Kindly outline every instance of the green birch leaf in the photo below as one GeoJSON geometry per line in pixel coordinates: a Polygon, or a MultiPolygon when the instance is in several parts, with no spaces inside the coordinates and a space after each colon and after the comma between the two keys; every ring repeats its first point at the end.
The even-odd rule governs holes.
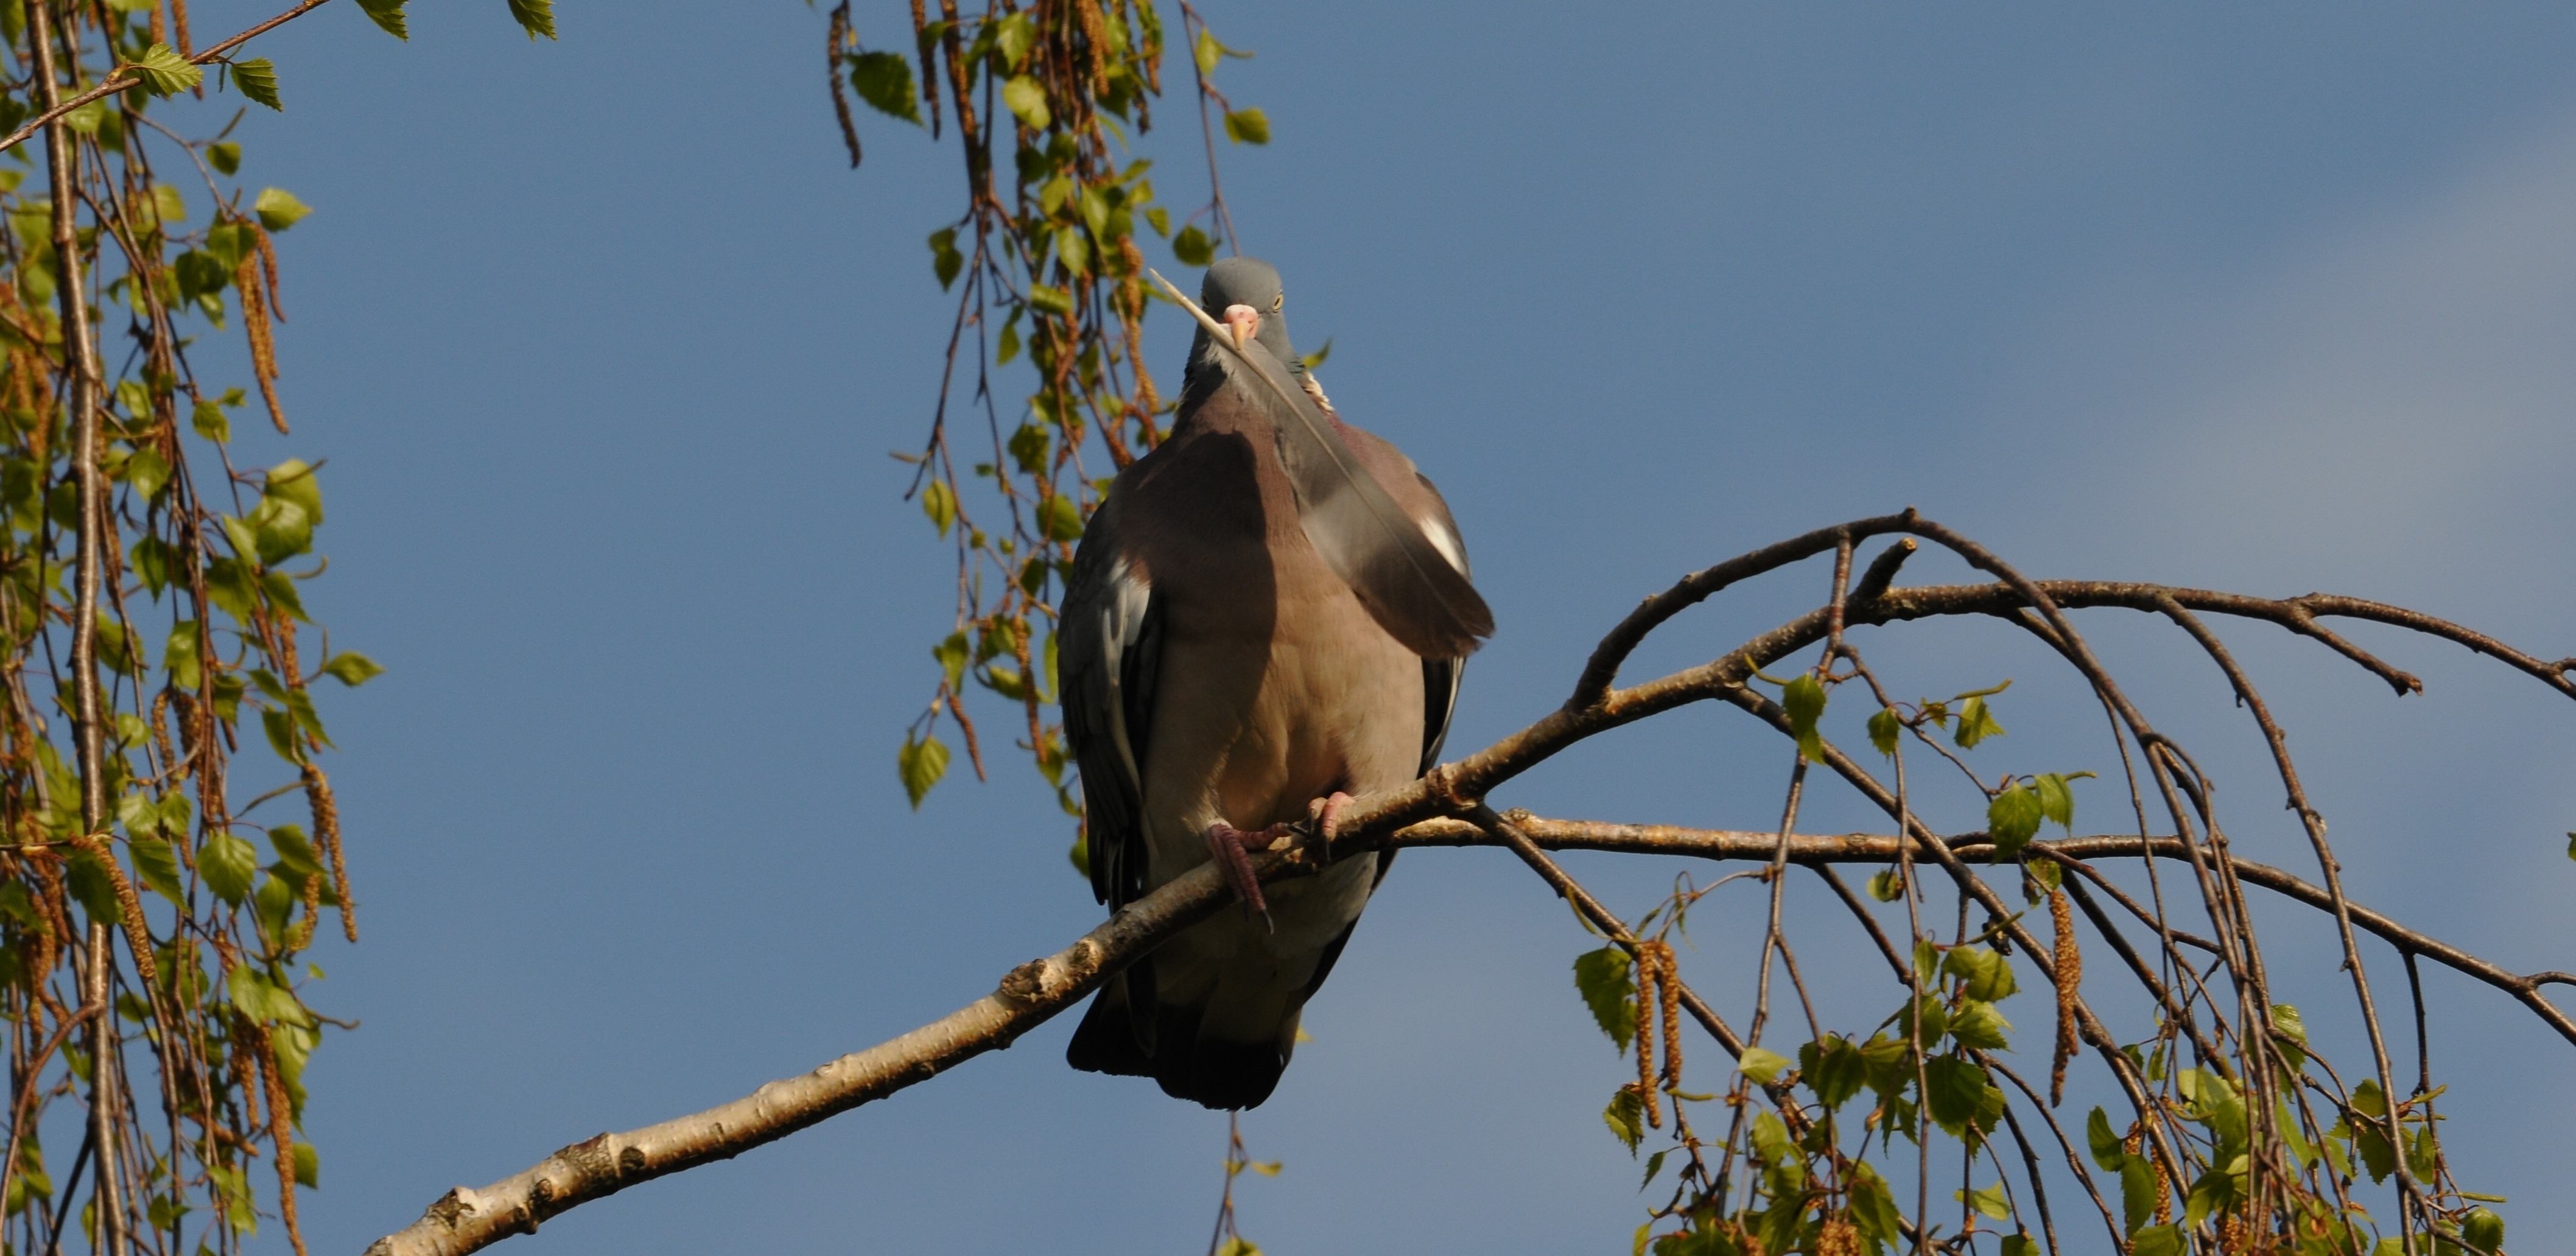
{"type": "Polygon", "coordinates": [[[1255,145],[1266,145],[1270,139],[1270,127],[1264,111],[1256,107],[1226,112],[1224,119],[1224,128],[1230,141],[1255,145]]]}
{"type": "Polygon", "coordinates": [[[951,753],[936,735],[918,738],[908,734],[898,758],[899,774],[913,809],[918,810],[927,794],[945,774],[951,753]]]}
{"type": "Polygon", "coordinates": [[[1823,744],[1817,725],[1828,702],[1824,688],[1812,673],[1802,673],[1784,686],[1781,702],[1801,754],[1808,762],[1824,763],[1823,744]]]}
{"type": "Polygon", "coordinates": [[[273,982],[254,965],[245,963],[235,968],[228,982],[228,994],[233,1005],[255,1022],[311,1027],[315,1023],[311,1015],[292,991],[273,982]]]}
{"type": "Polygon", "coordinates": [[[2438,1153],[2438,1148],[2434,1132],[2429,1124],[2418,1129],[2416,1134],[2408,1143],[2407,1163],[2411,1173],[2420,1181],[2428,1182],[2434,1180],[2438,1153]]]}
{"type": "Polygon", "coordinates": [[[1171,246],[1175,258],[1183,264],[1194,267],[1204,267],[1212,263],[1214,246],[1212,241],[1197,225],[1184,226],[1172,239],[1171,246]]]}
{"type": "Polygon", "coordinates": [[[1936,1124],[1954,1137],[1968,1138],[1972,1128],[1979,1137],[1992,1129],[2002,1112],[2003,1098],[1999,1089],[1992,1085],[1984,1069],[1973,1061],[1958,1055],[1945,1055],[1926,1061],[1927,1107],[1936,1124]]]}
{"type": "Polygon", "coordinates": [[[2123,1205],[2126,1227],[2133,1236],[2155,1215],[2160,1193],[2152,1163],[2145,1156],[2124,1153],[2118,1169],[2121,1179],[2123,1205]]]}
{"type": "Polygon", "coordinates": [[[934,257],[934,271],[944,291],[949,287],[961,271],[965,260],[962,254],[955,246],[956,232],[954,228],[943,228],[929,236],[929,245],[934,257]]]}
{"type": "Polygon", "coordinates": [[[311,213],[311,209],[290,193],[282,189],[271,187],[263,190],[254,203],[254,209],[262,225],[272,232],[283,232],[311,213]]]}
{"type": "Polygon", "coordinates": [[[1003,19],[994,27],[994,46],[1000,53],[1008,70],[1016,72],[1024,65],[1037,39],[1036,25],[1029,13],[1012,13],[1003,19]]]}
{"type": "Polygon", "coordinates": [[[137,839],[129,843],[139,876],[145,886],[185,909],[187,904],[180,876],[180,866],[173,847],[169,842],[157,839],[137,839]]]}
{"type": "Polygon", "coordinates": [[[238,907],[249,895],[253,875],[257,867],[255,850],[248,842],[228,832],[209,834],[198,854],[198,868],[209,889],[228,904],[238,907]]]}
{"type": "Polygon", "coordinates": [[[1995,842],[1997,860],[2010,860],[2036,835],[2042,820],[2041,802],[2033,792],[2018,782],[1997,795],[1989,805],[1989,833],[1995,842]]]}
{"type": "Polygon", "coordinates": [[[229,176],[238,174],[241,150],[238,143],[223,141],[209,144],[206,150],[206,156],[210,165],[220,173],[229,176]]]}
{"type": "Polygon", "coordinates": [[[157,499],[170,480],[172,472],[170,464],[157,452],[148,447],[134,452],[125,462],[125,478],[139,496],[147,501],[157,499]]]}
{"type": "Polygon", "coordinates": [[[408,40],[407,21],[404,8],[406,0],[358,0],[359,7],[381,29],[401,40],[408,40]]]}
{"type": "Polygon", "coordinates": [[[1902,1220],[1889,1186],[1867,1162],[1854,1161],[1848,1187],[1852,1221],[1868,1238],[1881,1245],[1894,1247],[1902,1240],[1902,1220]]]}
{"type": "Polygon", "coordinates": [[[918,108],[918,96],[909,59],[900,53],[880,51],[854,55],[848,58],[852,85],[864,101],[884,114],[919,125],[923,125],[918,108]]]}
{"type": "Polygon", "coordinates": [[[532,42],[540,36],[550,40],[557,38],[552,9],[551,0],[508,0],[510,14],[527,33],[532,42]]]}
{"type": "Polygon", "coordinates": [[[219,443],[228,442],[230,438],[228,417],[224,413],[220,405],[212,401],[199,401],[193,406],[191,420],[194,431],[202,438],[219,443]]]}
{"type": "Polygon", "coordinates": [[[1995,1220],[2009,1220],[2012,1215],[2003,1182],[1998,1181],[1994,1186],[1980,1190],[1957,1190],[1953,1192],[1953,1197],[1978,1213],[1995,1220]]]}
{"type": "Polygon", "coordinates": [[[1983,694],[1965,696],[1964,704],[1958,714],[1958,723],[1953,735],[1955,743],[1963,749],[1971,749],[1987,738],[2005,735],[2005,730],[1994,718],[1983,694]]]}
{"type": "Polygon", "coordinates": [[[1810,1043],[1800,1051],[1801,1079],[1828,1110],[1836,1109],[1858,1094],[1867,1081],[1867,1062],[1860,1048],[1841,1036],[1829,1034],[1819,1043],[1810,1043]]]}
{"type": "Polygon", "coordinates": [[[956,518],[956,501],[954,492],[944,480],[933,479],[924,488],[921,499],[922,509],[934,526],[938,534],[944,537],[956,518]]]}
{"type": "Polygon", "coordinates": [[[1756,1083],[1768,1085],[1790,1064],[1786,1058],[1776,1053],[1760,1047],[1748,1047],[1737,1061],[1738,1070],[1756,1083]]]}
{"type": "Polygon", "coordinates": [[[1603,1112],[1603,1119],[1614,1134],[1634,1155],[1639,1147],[1645,1128],[1642,1100],[1633,1088],[1622,1087],[1603,1112]]]}
{"type": "Polygon", "coordinates": [[[234,86],[248,99],[276,111],[282,111],[277,76],[272,62],[266,58],[252,58],[230,63],[230,78],[234,86]]]}
{"type": "Polygon", "coordinates": [[[1870,717],[1867,728],[1873,747],[1884,756],[1892,757],[1896,751],[1903,726],[1902,719],[1893,708],[1884,708],[1870,717]]]}
{"type": "Polygon", "coordinates": [[[1970,1048],[1993,1051],[2010,1049],[2007,1033],[2013,1026],[1989,1003],[1969,1000],[1952,1017],[1949,1029],[1954,1040],[1970,1048]]]}
{"type": "Polygon", "coordinates": [[[153,214],[162,224],[172,224],[184,222],[188,216],[184,195],[174,186],[167,184],[156,184],[151,191],[153,214]]]}
{"type": "Polygon", "coordinates": [[[1575,980],[1580,994],[1602,1030],[1623,1053],[1632,1040],[1635,1029],[1633,959],[1618,946],[1607,946],[1578,956],[1574,964],[1575,980]]]}
{"type": "Polygon", "coordinates": [[[2168,1224],[2149,1227],[2139,1231],[2132,1237],[2130,1248],[2131,1256],[2188,1256],[2189,1248],[2178,1226],[2168,1224]]]}
{"type": "Polygon", "coordinates": [[[965,633],[961,631],[952,634],[935,647],[933,653],[936,660],[940,662],[949,687],[953,692],[962,692],[962,682],[969,659],[970,647],[965,633]]]}
{"type": "Polygon", "coordinates": [[[304,762],[303,750],[296,740],[295,720],[291,712],[273,708],[260,711],[263,730],[274,752],[282,759],[290,763],[300,764],[304,762]]]}
{"type": "Polygon", "coordinates": [[[1998,952],[1982,946],[1955,947],[1944,956],[1941,970],[1945,975],[1960,979],[1965,998],[1989,1003],[1996,1002],[2016,992],[2018,987],[2009,958],[1998,952]]]}
{"type": "Polygon", "coordinates": [[[1773,1113],[1763,1112],[1750,1123],[1749,1139],[1755,1160],[1763,1165],[1775,1167],[1792,1164],[1800,1158],[1798,1146],[1789,1136],[1785,1125],[1773,1113]]]}
{"type": "Polygon", "coordinates": [[[1903,895],[1903,880],[1895,869],[1887,869],[1874,874],[1868,882],[1868,890],[1872,897],[1880,902],[1895,902],[1903,895]]]}
{"type": "Polygon", "coordinates": [[[1080,229],[1069,225],[1059,229],[1056,235],[1056,251],[1067,271],[1073,274],[1082,274],[1090,272],[1093,260],[1089,237],[1080,229]]]}
{"type": "Polygon", "coordinates": [[[93,921],[112,923],[123,919],[122,902],[102,861],[88,852],[75,850],[67,861],[67,888],[93,921]]]}
{"type": "Polygon", "coordinates": [[[2460,1224],[2461,1236],[2472,1250],[2492,1256],[2501,1252],[2505,1234],[2505,1223],[2499,1215],[2484,1207],[2472,1208],[2460,1224]]]}
{"type": "Polygon", "coordinates": [[[1052,120],[1044,88],[1034,77],[1019,74],[1006,82],[1002,93],[1005,106],[1030,130],[1044,131],[1052,120]]]}
{"type": "Polygon", "coordinates": [[[183,620],[174,624],[164,651],[164,666],[173,686],[183,691],[193,693],[200,688],[202,678],[199,659],[199,624],[193,620],[183,620]]]}
{"type": "Polygon", "coordinates": [[[2096,1106],[2088,1115],[2085,1132],[2089,1151],[2095,1164],[2106,1172],[2120,1172],[2125,1154],[2121,1137],[2113,1132],[2104,1108],[2096,1106]]]}
{"type": "Polygon", "coordinates": [[[1084,523],[1078,505],[1068,496],[1057,494],[1046,499],[1038,509],[1039,520],[1045,536],[1050,540],[1068,543],[1078,540],[1083,533],[1084,523]]]}
{"type": "Polygon", "coordinates": [[[2059,774],[2040,774],[2032,780],[2032,785],[2038,800],[2043,819],[2058,823],[2072,833],[2073,802],[2065,777],[2059,774]]]}
{"type": "Polygon", "coordinates": [[[344,651],[332,655],[321,668],[321,672],[334,678],[346,686],[354,688],[383,673],[384,668],[367,656],[354,652],[344,651]]]}
{"type": "Polygon", "coordinates": [[[141,57],[128,64],[144,88],[154,96],[167,97],[198,87],[202,80],[204,71],[166,45],[153,42],[141,57]]]}

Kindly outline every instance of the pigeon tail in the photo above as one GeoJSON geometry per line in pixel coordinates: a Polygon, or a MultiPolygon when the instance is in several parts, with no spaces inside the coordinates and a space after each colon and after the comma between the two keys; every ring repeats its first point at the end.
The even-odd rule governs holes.
{"type": "Polygon", "coordinates": [[[1277,1041],[1246,1043],[1199,1037],[1200,1008],[1169,1005],[1159,1006],[1154,1035],[1161,1050],[1150,1050],[1141,1044],[1124,992],[1111,985],[1096,995],[1068,1046],[1067,1061],[1076,1070],[1123,1076],[1152,1077],[1167,1095],[1219,1110],[1256,1108],[1273,1093],[1289,1060],[1277,1041]]]}

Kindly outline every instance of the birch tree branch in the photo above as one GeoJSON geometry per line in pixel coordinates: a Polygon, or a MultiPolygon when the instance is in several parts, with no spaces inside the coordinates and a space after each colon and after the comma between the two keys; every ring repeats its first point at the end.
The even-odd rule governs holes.
{"type": "MultiPolygon", "coordinates": [[[[68,99],[53,105],[0,140],[0,153],[15,148],[57,119],[92,102],[137,85],[141,76],[130,63],[119,67],[98,84],[68,99]]],[[[306,0],[294,7],[185,59],[191,64],[201,67],[224,59],[226,54],[253,38],[315,9],[329,0],[306,0]]]]}
{"type": "MultiPolygon", "coordinates": [[[[1778,832],[1724,830],[1544,818],[1514,809],[1502,815],[1542,849],[1685,856],[1722,861],[1768,861],[1781,848],[1778,832]]],[[[2554,972],[2520,975],[2357,904],[2350,907],[2354,924],[2406,953],[2420,955],[2514,996],[2576,1046],[2576,1022],[2539,994],[2546,984],[2576,984],[2576,975],[2554,972]]],[[[2185,843],[2172,836],[2097,835],[2030,842],[2025,849],[2071,866],[2083,861],[2150,854],[2187,864],[2193,857],[2185,843]]],[[[1786,860],[1792,864],[1890,863],[1898,856],[1898,838],[1884,834],[1792,835],[1788,840],[1786,860]]],[[[1492,846],[1505,844],[1464,820],[1435,819],[1404,828],[1385,839],[1386,848],[1492,846]]],[[[2321,911],[2333,911],[2329,891],[2283,870],[2231,854],[2228,858],[2236,877],[2321,911]]],[[[1943,839],[1963,862],[1990,860],[1995,847],[1983,831],[1943,839]]],[[[1920,842],[1909,842],[1910,853],[1921,858],[1928,853],[1920,842]]]]}
{"type": "Polygon", "coordinates": [[[522,1172],[478,1190],[458,1186],[433,1203],[418,1222],[369,1246],[367,1256],[460,1256],[516,1234],[534,1233],[545,1219],[641,1182],[739,1154],[930,1078],[984,1052],[1006,1048],[1018,1037],[1085,997],[1108,976],[1226,903],[1229,892],[1213,864],[1193,870],[1123,910],[1063,951],[1010,969],[993,992],[936,1021],[864,1051],[847,1054],[803,1075],[774,1081],[731,1103],[622,1134],[604,1133],[562,1149],[522,1172]]]}
{"type": "MultiPolygon", "coordinates": [[[[1013,968],[992,993],[929,1025],[713,1109],[623,1134],[605,1133],[557,1151],[534,1166],[482,1189],[454,1188],[409,1227],[370,1245],[367,1256],[463,1256],[516,1233],[533,1233],[545,1219],[638,1183],[749,1150],[929,1078],[987,1051],[1003,1049],[1178,933],[1228,905],[1231,895],[1214,866],[1205,864],[1130,905],[1063,951],[1013,968]]],[[[1768,706],[1742,689],[1754,671],[1833,634],[1834,607],[1820,608],[1752,639],[1712,662],[1625,689],[1609,687],[1620,663],[1653,628],[1727,584],[1871,535],[1938,528],[1908,512],[1816,532],[1698,573],[1638,608],[1594,651],[1573,700],[1522,730],[1402,788],[1364,796],[1346,810],[1329,852],[1321,841],[1286,837],[1255,861],[1263,882],[1314,873],[1332,859],[1368,850],[1412,846],[1514,845],[1508,837],[1456,818],[1480,813],[1487,793],[1583,738],[1689,703],[1714,699],[1768,706]]],[[[2031,581],[2059,609],[2118,606],[2162,615],[2169,606],[2264,620],[2320,641],[2407,693],[2421,683],[2318,626],[2320,614],[2368,619],[2440,637],[2492,656],[2576,698],[2575,659],[2550,664],[2456,625],[2394,607],[2316,594],[2282,601],[2140,583],[2031,581]]],[[[1549,820],[1515,812],[1504,818],[1534,846],[1769,861],[1783,852],[1781,833],[1549,820]]],[[[2029,595],[2010,584],[1874,589],[1867,578],[1840,616],[1845,628],[1952,615],[1989,615],[2051,632],[2028,617],[2029,595]]],[[[2538,994],[2543,983],[2576,983],[2568,973],[2517,975],[2355,905],[2350,919],[2408,953],[2423,955],[2512,994],[2576,1044],[2576,1024],[2538,994]]],[[[2138,853],[2191,861],[2195,845],[2175,837],[2099,836],[2030,843],[2031,850],[2066,863],[2138,853]]],[[[1893,861],[1901,849],[1894,835],[1789,835],[1788,862],[1818,864],[1893,861]]],[[[2235,876],[2310,906],[2331,910],[2331,893],[2280,870],[2228,855],[2235,876]]],[[[1982,832],[1935,840],[1927,831],[1907,846],[1967,875],[1963,859],[1992,856],[1982,832]]]]}
{"type": "MultiPolygon", "coordinates": [[[[930,1078],[978,1055],[1002,1048],[1090,994],[1102,981],[1182,930],[1229,905],[1229,893],[1212,867],[1201,867],[1140,900],[1066,949],[1010,970],[992,993],[933,1023],[715,1108],[625,1133],[605,1133],[562,1149],[521,1173],[477,1190],[459,1186],[434,1203],[417,1223],[368,1247],[367,1256],[461,1256],[516,1234],[535,1232],[542,1220],[644,1181],[734,1156],[930,1078]]],[[[1782,848],[1778,831],[1725,830],[1544,818],[1514,809],[1503,816],[1540,848],[1765,862],[1782,848]]],[[[2568,979],[2561,973],[2518,975],[2355,904],[2353,922],[2404,951],[2420,954],[2515,996],[2576,1045],[2576,1024],[2538,994],[2541,984],[2568,979]]],[[[1335,843],[1337,858],[1370,850],[1424,847],[1511,847],[1508,839],[1463,820],[1439,818],[1380,834],[1354,831],[1335,843]]],[[[1805,865],[1890,862],[1898,855],[1898,838],[1884,834],[1791,835],[1787,862],[1805,865]]],[[[2136,855],[2143,844],[2135,835],[2099,835],[2029,843],[2029,849],[2066,862],[2136,855]]],[[[2325,890],[2279,869],[2236,857],[2237,876],[2313,908],[2330,909],[2325,890]]],[[[1321,866],[1310,849],[1276,852],[1265,859],[1263,881],[1311,874],[1321,866]]],[[[1947,839],[1953,852],[1967,862],[1991,856],[1993,844],[1980,832],[1947,839]]],[[[2178,839],[2158,836],[2143,843],[2156,857],[2188,862],[2190,854],[2178,839]]]]}

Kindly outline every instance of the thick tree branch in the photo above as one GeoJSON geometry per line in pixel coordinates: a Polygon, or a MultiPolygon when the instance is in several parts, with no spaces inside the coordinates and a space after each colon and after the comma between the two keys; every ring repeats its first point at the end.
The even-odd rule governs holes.
{"type": "MultiPolygon", "coordinates": [[[[418,1222],[369,1246],[369,1256],[459,1256],[518,1233],[532,1233],[551,1216],[641,1182],[739,1154],[921,1081],[986,1051],[999,1049],[1089,994],[1105,978],[1226,903],[1228,891],[1213,864],[1194,870],[1126,908],[1061,952],[1023,964],[1003,976],[994,992],[936,1021],[872,1048],[841,1057],[806,1074],[769,1083],[744,1098],[705,1111],[622,1134],[601,1134],[558,1151],[530,1169],[479,1190],[458,1186],[431,1206],[418,1222]]],[[[1301,858],[1293,853],[1266,860],[1274,873],[1301,858]]]]}

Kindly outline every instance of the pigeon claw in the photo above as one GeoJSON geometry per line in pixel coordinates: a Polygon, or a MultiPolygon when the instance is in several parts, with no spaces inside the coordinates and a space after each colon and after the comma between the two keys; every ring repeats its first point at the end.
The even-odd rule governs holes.
{"type": "Polygon", "coordinates": [[[1329,852],[1330,843],[1337,837],[1341,814],[1354,800],[1348,793],[1337,790],[1326,796],[1309,802],[1309,821],[1313,832],[1329,852]]]}
{"type": "Polygon", "coordinates": [[[1250,858],[1252,852],[1266,849],[1277,839],[1292,832],[1288,825],[1275,825],[1261,831],[1244,831],[1220,821],[1207,827],[1204,837],[1224,878],[1240,900],[1261,917],[1267,929],[1276,932],[1250,858]]]}

